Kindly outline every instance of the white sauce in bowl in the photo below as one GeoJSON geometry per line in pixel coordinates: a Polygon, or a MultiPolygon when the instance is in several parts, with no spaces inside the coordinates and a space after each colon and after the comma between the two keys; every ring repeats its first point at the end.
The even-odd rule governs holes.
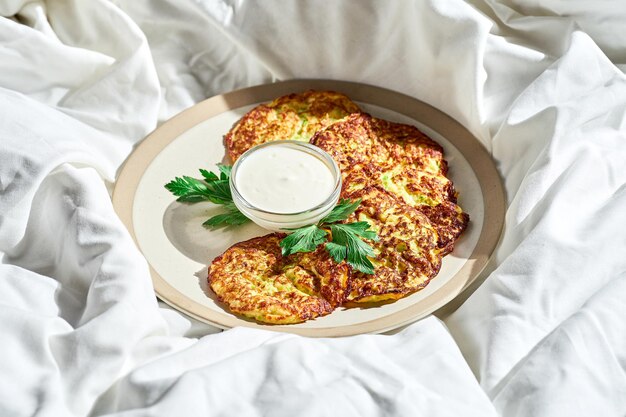
{"type": "Polygon", "coordinates": [[[334,190],[336,180],[330,168],[324,161],[312,154],[302,150],[287,146],[270,146],[256,150],[239,164],[234,181],[241,196],[250,204],[261,210],[277,213],[297,213],[312,209],[326,201],[334,190]]]}

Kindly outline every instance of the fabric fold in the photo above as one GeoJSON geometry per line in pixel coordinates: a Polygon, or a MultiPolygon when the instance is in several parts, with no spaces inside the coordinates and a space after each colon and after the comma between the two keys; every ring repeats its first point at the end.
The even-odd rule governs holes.
{"type": "Polygon", "coordinates": [[[626,368],[624,336],[626,185],[626,81],[623,73],[626,8],[616,1],[597,3],[547,1],[539,4],[509,0],[430,0],[337,2],[330,6],[307,0],[298,3],[194,0],[36,1],[12,0],[0,3],[0,147],[0,415],[126,416],[137,415],[268,415],[529,416],[582,415],[623,416],[626,411],[626,368]],[[463,123],[492,154],[504,182],[508,199],[505,230],[482,285],[445,323],[430,316],[396,333],[321,340],[242,328],[220,332],[156,302],[146,261],[115,214],[106,188],[136,144],[161,122],[205,98],[239,88],[290,78],[329,78],[361,82],[392,89],[428,102],[463,123]]]}

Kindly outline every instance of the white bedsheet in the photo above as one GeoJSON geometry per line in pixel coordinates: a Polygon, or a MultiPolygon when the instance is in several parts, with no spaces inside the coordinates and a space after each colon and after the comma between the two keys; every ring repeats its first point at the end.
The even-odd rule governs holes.
{"type": "Polygon", "coordinates": [[[597,2],[461,0],[301,2],[201,0],[52,0],[48,1],[2,0],[0,8],[0,108],[0,416],[250,416],[339,415],[372,416],[626,416],[626,78],[626,3],[620,0],[597,2]],[[395,334],[318,340],[241,328],[220,332],[156,303],[146,263],[112,209],[109,193],[119,167],[135,145],[160,122],[206,97],[241,87],[283,79],[308,77],[359,81],[401,91],[437,106],[467,126],[491,152],[504,179],[508,200],[505,232],[480,288],[444,323],[431,316],[395,334]]]}

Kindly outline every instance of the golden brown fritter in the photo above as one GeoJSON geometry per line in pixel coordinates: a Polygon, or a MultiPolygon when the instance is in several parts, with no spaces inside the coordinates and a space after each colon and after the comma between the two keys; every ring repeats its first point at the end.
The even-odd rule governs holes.
{"type": "Polygon", "coordinates": [[[433,206],[447,201],[456,202],[456,193],[452,183],[446,176],[441,173],[431,173],[422,171],[411,165],[398,165],[386,171],[376,171],[371,174],[372,180],[378,184],[382,185],[386,190],[395,195],[402,198],[407,204],[414,206],[428,205],[433,206]]]}
{"type": "Polygon", "coordinates": [[[376,184],[381,184],[384,189],[406,204],[410,205],[427,216],[437,231],[439,237],[438,242],[442,257],[453,251],[454,243],[466,228],[469,221],[469,215],[463,212],[461,207],[457,205],[457,195],[452,183],[448,178],[441,174],[437,175],[417,170],[410,166],[406,167],[400,166],[394,169],[383,172],[376,172],[370,176],[376,184]]]}
{"type": "Polygon", "coordinates": [[[344,197],[354,200],[361,198],[362,202],[355,212],[347,221],[367,221],[378,234],[379,242],[371,242],[377,257],[371,260],[375,267],[373,276],[352,270],[351,275],[350,292],[347,298],[348,303],[370,303],[398,299],[423,288],[440,270],[441,260],[437,244],[438,234],[427,217],[417,210],[399,201],[379,186],[368,185],[358,190],[345,193],[344,197]]]}
{"type": "Polygon", "coordinates": [[[329,91],[314,91],[310,90],[299,94],[292,94],[281,97],[268,104],[261,104],[244,115],[224,137],[225,146],[232,163],[244,152],[252,147],[266,142],[278,140],[290,140],[309,141],[314,133],[345,117],[350,114],[360,112],[359,107],[343,94],[329,91]]]}
{"type": "Polygon", "coordinates": [[[416,169],[429,173],[446,175],[447,166],[443,158],[443,150],[441,146],[422,133],[416,127],[375,118],[365,113],[351,114],[343,120],[333,124],[317,133],[312,137],[310,142],[329,153],[338,164],[344,176],[357,169],[365,169],[371,171],[387,171],[399,165],[404,166],[412,166],[416,169]]]}
{"type": "Polygon", "coordinates": [[[437,232],[438,236],[438,240],[437,245],[439,249],[440,256],[444,256],[453,251],[455,242],[467,227],[469,222],[469,215],[462,211],[461,207],[454,203],[450,202],[444,202],[434,206],[423,205],[415,208],[426,215],[437,232]]]}
{"type": "Polygon", "coordinates": [[[211,263],[208,280],[210,287],[221,301],[234,313],[265,323],[274,324],[289,324],[301,322],[328,314],[344,301],[348,286],[348,267],[344,264],[336,264],[322,247],[311,253],[299,253],[283,258],[279,244],[284,234],[274,233],[236,244],[211,263]]]}

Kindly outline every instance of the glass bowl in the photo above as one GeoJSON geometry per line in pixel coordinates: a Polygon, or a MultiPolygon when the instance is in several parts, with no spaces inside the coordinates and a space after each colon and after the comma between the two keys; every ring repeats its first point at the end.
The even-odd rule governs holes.
{"type": "Polygon", "coordinates": [[[237,160],[232,167],[229,184],[234,204],[243,214],[259,226],[272,231],[289,232],[289,230],[316,223],[329,213],[335,207],[340,195],[342,183],[339,167],[329,154],[317,147],[308,143],[290,140],[281,140],[264,143],[256,146],[243,153],[237,160]],[[237,170],[246,160],[249,156],[261,149],[272,146],[284,146],[294,148],[314,156],[323,162],[329,168],[335,182],[332,192],[322,203],[302,211],[291,213],[278,213],[265,210],[255,206],[243,198],[237,187],[237,170]]]}

